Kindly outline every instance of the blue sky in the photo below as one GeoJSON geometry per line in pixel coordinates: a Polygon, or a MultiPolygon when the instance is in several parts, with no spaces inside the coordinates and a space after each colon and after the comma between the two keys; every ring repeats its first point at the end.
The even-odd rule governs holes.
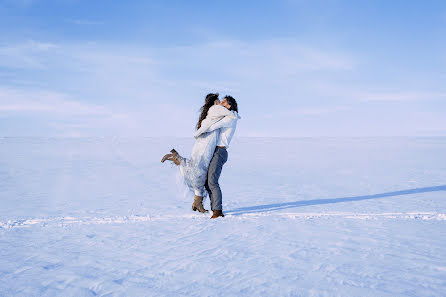
{"type": "Polygon", "coordinates": [[[148,1],[0,0],[0,136],[191,136],[205,95],[209,92],[233,95],[239,102],[241,120],[236,133],[240,136],[446,136],[446,1],[306,1],[300,0],[262,1],[148,1]]]}

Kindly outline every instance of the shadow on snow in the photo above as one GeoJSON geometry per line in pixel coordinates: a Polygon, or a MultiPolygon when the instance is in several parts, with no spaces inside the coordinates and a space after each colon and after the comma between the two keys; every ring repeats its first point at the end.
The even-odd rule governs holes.
{"type": "Polygon", "coordinates": [[[317,205],[336,203],[345,202],[366,200],[384,198],[388,197],[412,194],[431,192],[442,191],[446,191],[446,184],[441,186],[427,187],[421,188],[417,188],[405,190],[369,195],[350,197],[337,198],[308,200],[291,202],[270,204],[251,206],[247,207],[243,207],[231,210],[224,212],[227,214],[236,215],[240,215],[248,213],[252,213],[269,212],[284,209],[300,207],[304,206],[317,205]]]}

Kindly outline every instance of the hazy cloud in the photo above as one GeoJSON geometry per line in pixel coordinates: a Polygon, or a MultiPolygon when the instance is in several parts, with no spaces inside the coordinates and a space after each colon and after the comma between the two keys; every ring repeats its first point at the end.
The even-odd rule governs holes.
{"type": "MultiPolygon", "coordinates": [[[[398,103],[444,98],[446,93],[417,91],[415,85],[411,90],[395,87],[390,91],[366,91],[377,89],[372,84],[358,86],[353,80],[362,70],[362,62],[353,54],[337,49],[326,49],[305,45],[289,38],[252,42],[229,40],[191,45],[159,48],[146,46],[126,46],[91,42],[78,44],[29,41],[21,44],[5,45],[0,48],[0,67],[8,67],[18,70],[11,73],[11,81],[25,81],[34,86],[32,90],[17,83],[0,85],[0,114],[44,115],[40,119],[51,123],[50,128],[58,135],[95,135],[105,133],[114,133],[119,135],[172,136],[185,136],[192,135],[199,109],[207,92],[219,91],[222,95],[231,94],[238,99],[242,120],[239,127],[239,135],[274,135],[281,136],[351,134],[360,128],[365,133],[377,135],[381,131],[387,133],[386,123],[391,125],[395,118],[389,117],[378,125],[373,117],[368,118],[366,112],[383,114],[380,110],[368,110],[368,104],[378,101],[385,103],[398,103]]],[[[401,134],[407,127],[401,127],[392,132],[401,134]]]]}
{"type": "Polygon", "coordinates": [[[93,20],[81,19],[70,19],[69,22],[72,23],[79,25],[101,25],[105,24],[104,22],[100,21],[93,20]]]}
{"type": "Polygon", "coordinates": [[[0,88],[0,112],[22,112],[45,113],[54,114],[94,116],[101,115],[113,115],[114,113],[102,106],[94,104],[83,103],[69,98],[69,95],[52,91],[32,90],[25,90],[6,88],[0,88]]]}
{"type": "Polygon", "coordinates": [[[39,42],[31,40],[24,43],[8,45],[0,45],[0,67],[17,68],[44,68],[45,63],[44,61],[46,56],[50,54],[51,51],[58,48],[57,44],[46,42],[39,42]]]}
{"type": "Polygon", "coordinates": [[[446,93],[438,92],[413,92],[401,91],[399,92],[374,92],[359,94],[355,95],[362,101],[410,101],[425,100],[446,99],[446,93]]]}

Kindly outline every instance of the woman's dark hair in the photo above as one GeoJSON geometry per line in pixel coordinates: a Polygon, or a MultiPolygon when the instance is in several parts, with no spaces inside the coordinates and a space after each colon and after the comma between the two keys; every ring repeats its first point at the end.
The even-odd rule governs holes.
{"type": "Polygon", "coordinates": [[[227,95],[224,97],[231,107],[230,106],[229,110],[234,111],[236,111],[238,114],[238,108],[236,100],[231,96],[227,95]]]}
{"type": "Polygon", "coordinates": [[[218,99],[219,93],[211,93],[207,95],[205,99],[205,104],[201,107],[200,111],[201,113],[197,124],[196,127],[197,131],[201,126],[201,122],[206,118],[209,108],[213,106],[216,99],[217,101],[218,99]]]}

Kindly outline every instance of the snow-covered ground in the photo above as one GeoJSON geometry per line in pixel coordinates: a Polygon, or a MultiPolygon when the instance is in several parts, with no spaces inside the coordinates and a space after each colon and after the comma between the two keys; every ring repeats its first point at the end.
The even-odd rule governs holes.
{"type": "Polygon", "coordinates": [[[161,157],[173,147],[186,155],[190,154],[193,138],[151,138],[129,139],[94,138],[76,139],[44,138],[0,138],[0,296],[393,296],[446,296],[446,138],[235,138],[221,177],[226,218],[210,220],[210,215],[190,211],[192,196],[184,196],[176,178],[177,168],[160,162],[161,157]]]}

